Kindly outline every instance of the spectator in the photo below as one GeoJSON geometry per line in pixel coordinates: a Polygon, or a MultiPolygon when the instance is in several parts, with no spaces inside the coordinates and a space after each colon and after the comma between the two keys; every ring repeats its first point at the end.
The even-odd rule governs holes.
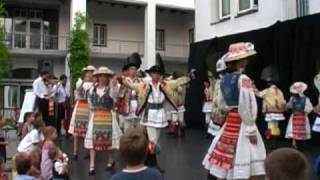
{"type": "Polygon", "coordinates": [[[24,122],[21,132],[21,137],[23,138],[30,132],[34,129],[33,122],[35,119],[35,114],[32,112],[27,112],[26,114],[25,112],[24,118],[24,122]]]}
{"type": "Polygon", "coordinates": [[[287,148],[280,148],[270,153],[265,162],[266,178],[266,180],[305,180],[307,179],[308,167],[308,163],[304,155],[298,151],[293,149],[287,148]]]}
{"type": "Polygon", "coordinates": [[[29,155],[27,153],[21,152],[22,153],[18,153],[15,157],[15,163],[17,172],[17,176],[16,176],[15,180],[35,180],[35,178],[31,176],[28,175],[28,174],[31,169],[32,164],[31,163],[31,159],[29,155]]]}
{"type": "Polygon", "coordinates": [[[51,179],[52,177],[52,162],[50,158],[49,157],[49,150],[56,145],[54,143],[53,141],[56,140],[57,136],[57,132],[55,128],[51,126],[50,126],[46,128],[45,127],[44,133],[45,139],[44,143],[42,147],[41,164],[41,176],[45,179],[51,179]]]}
{"type": "Polygon", "coordinates": [[[9,175],[5,174],[5,163],[3,158],[1,156],[0,158],[0,179],[3,180],[8,180],[8,176],[9,175]]]}
{"type": "Polygon", "coordinates": [[[37,119],[33,121],[33,123],[34,129],[25,136],[21,141],[17,148],[18,152],[27,152],[29,153],[36,147],[40,144],[41,146],[41,144],[44,139],[43,132],[43,130],[45,127],[43,120],[37,119]]]}
{"type": "Polygon", "coordinates": [[[3,116],[1,114],[0,117],[0,157],[3,158],[4,162],[6,162],[6,147],[8,143],[5,140],[5,130],[4,132],[3,126],[4,126],[6,122],[3,116]]]}
{"type": "Polygon", "coordinates": [[[53,165],[52,170],[52,180],[68,180],[68,172],[67,168],[68,160],[67,156],[60,151],[56,146],[52,146],[49,151],[48,153],[53,165]]]}
{"type": "Polygon", "coordinates": [[[158,170],[150,168],[144,166],[144,161],[146,157],[147,149],[148,142],[144,134],[142,129],[136,128],[129,128],[126,132],[121,138],[120,143],[120,152],[127,165],[126,164],[126,168],[112,177],[111,180],[164,180],[161,174],[158,170]]]}

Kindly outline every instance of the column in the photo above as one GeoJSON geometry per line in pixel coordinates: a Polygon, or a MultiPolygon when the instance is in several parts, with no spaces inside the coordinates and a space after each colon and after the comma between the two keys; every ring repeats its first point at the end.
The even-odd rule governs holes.
{"type": "Polygon", "coordinates": [[[150,68],[151,66],[155,65],[156,61],[156,6],[155,2],[148,2],[146,7],[145,8],[145,27],[144,50],[144,56],[142,66],[143,70],[144,69],[150,68]]]}

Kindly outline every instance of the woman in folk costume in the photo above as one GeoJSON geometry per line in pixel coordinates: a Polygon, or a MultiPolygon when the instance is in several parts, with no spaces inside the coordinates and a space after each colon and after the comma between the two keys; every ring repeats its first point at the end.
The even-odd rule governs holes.
{"type": "MultiPolygon", "coordinates": [[[[317,115],[317,117],[312,128],[312,130],[316,132],[320,132],[320,94],[318,100],[318,104],[314,109],[314,111],[317,115]]],[[[320,72],[315,76],[314,81],[315,86],[320,93],[320,72]]]]}
{"type": "Polygon", "coordinates": [[[84,81],[80,80],[76,83],[75,98],[76,104],[75,104],[70,123],[69,130],[68,132],[73,135],[73,157],[76,161],[78,158],[78,146],[79,138],[85,138],[86,133],[89,119],[89,108],[88,99],[89,91],[93,85],[93,72],[96,70],[94,66],[90,65],[86,67],[82,69],[82,70],[84,77],[84,81]]]}
{"type": "Polygon", "coordinates": [[[138,104],[137,115],[142,115],[141,121],[141,125],[145,127],[147,132],[148,140],[149,138],[148,152],[146,161],[146,165],[153,167],[158,167],[156,155],[159,153],[159,141],[160,133],[161,129],[167,127],[168,123],[165,116],[164,104],[167,100],[177,111],[177,106],[172,98],[172,94],[174,90],[178,87],[188,83],[190,78],[185,77],[179,78],[176,80],[162,80],[163,70],[164,69],[157,65],[152,67],[146,71],[151,77],[151,81],[146,82],[134,83],[125,79],[123,80],[123,84],[137,91],[138,95],[138,104]]]}
{"type": "Polygon", "coordinates": [[[283,113],[285,109],[286,103],[282,91],[276,86],[275,81],[270,77],[269,77],[265,79],[270,88],[264,89],[264,90],[259,92],[256,88],[255,93],[257,97],[259,97],[263,99],[263,106],[262,111],[265,115],[265,120],[268,124],[268,129],[265,133],[267,139],[271,139],[272,145],[272,149],[275,149],[277,146],[277,142],[280,135],[279,121],[285,120],[285,117],[283,113]]]}
{"type": "Polygon", "coordinates": [[[259,176],[265,174],[264,167],[264,161],[266,157],[266,150],[261,136],[256,126],[257,110],[257,105],[252,82],[246,75],[242,74],[242,70],[245,68],[248,61],[256,52],[254,49],[254,45],[250,43],[235,43],[237,44],[230,44],[229,51],[224,58],[227,66],[227,72],[223,77],[220,84],[221,92],[217,98],[220,103],[218,105],[220,109],[224,109],[227,113],[224,124],[220,131],[214,139],[203,161],[204,167],[208,170],[210,175],[217,177],[219,179],[255,179],[259,176]]]}
{"type": "MultiPolygon", "coordinates": [[[[136,114],[137,106],[138,106],[137,101],[137,93],[136,91],[131,89],[124,85],[120,85],[120,87],[118,99],[118,105],[117,112],[119,116],[120,122],[123,122],[124,130],[125,131],[129,128],[138,127],[140,122],[139,123],[140,119],[136,114]]],[[[138,82],[142,81],[137,77],[137,71],[140,67],[141,63],[141,59],[139,54],[137,53],[133,53],[128,59],[127,63],[126,64],[123,68],[124,75],[129,81],[134,82],[138,82]]]]}
{"type": "Polygon", "coordinates": [[[204,102],[203,106],[202,111],[205,115],[205,120],[207,125],[209,124],[211,117],[212,106],[213,90],[213,84],[211,84],[209,80],[206,80],[204,83],[204,88],[205,86],[204,93],[204,102]]]}
{"type": "Polygon", "coordinates": [[[214,88],[213,101],[211,115],[211,120],[208,127],[208,133],[213,136],[213,137],[217,135],[220,130],[220,126],[223,121],[224,121],[225,113],[223,113],[223,110],[219,109],[218,106],[219,102],[218,104],[217,98],[220,92],[221,92],[220,89],[221,80],[223,76],[225,73],[227,67],[224,61],[224,57],[223,57],[217,61],[216,66],[216,70],[219,76],[220,77],[216,80],[214,88]],[[223,120],[220,119],[222,118],[223,120]]]}
{"type": "Polygon", "coordinates": [[[105,67],[101,67],[93,73],[97,80],[97,84],[93,86],[90,90],[89,97],[90,114],[88,126],[86,135],[85,140],[85,148],[90,150],[90,164],[89,175],[95,174],[95,160],[97,151],[108,151],[108,159],[107,170],[112,170],[115,164],[113,158],[115,150],[119,148],[120,137],[122,134],[121,130],[118,124],[114,110],[114,105],[116,101],[118,93],[118,83],[116,80],[112,79],[114,74],[109,68],[105,67]]]}
{"type": "Polygon", "coordinates": [[[292,114],[289,121],[286,132],[286,138],[292,139],[292,147],[294,148],[298,148],[297,144],[297,140],[304,140],[311,139],[311,133],[309,120],[308,115],[313,109],[313,107],[308,97],[304,95],[304,91],[307,90],[308,86],[305,83],[301,82],[295,82],[290,88],[290,92],[294,95],[292,96],[291,96],[290,100],[287,105],[287,108],[292,109],[292,114]]]}

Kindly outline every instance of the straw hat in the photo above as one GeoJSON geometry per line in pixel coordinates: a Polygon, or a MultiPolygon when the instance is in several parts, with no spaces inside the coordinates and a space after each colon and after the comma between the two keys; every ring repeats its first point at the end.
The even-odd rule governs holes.
{"type": "Polygon", "coordinates": [[[114,75],[114,72],[109,69],[108,67],[102,66],[100,67],[98,67],[100,68],[96,70],[93,74],[94,76],[101,75],[114,75]]]}
{"type": "Polygon", "coordinates": [[[83,73],[85,71],[96,71],[96,68],[94,66],[90,65],[87,66],[82,69],[83,73]]]}
{"type": "Polygon", "coordinates": [[[252,43],[248,42],[238,42],[240,43],[235,43],[230,45],[229,48],[229,50],[224,59],[225,62],[230,62],[240,60],[256,54],[256,51],[254,50],[254,46],[252,43]]]}
{"type": "Polygon", "coordinates": [[[307,84],[306,84],[302,82],[295,82],[290,88],[290,92],[293,94],[301,94],[305,91],[306,91],[308,87],[307,84]]]}

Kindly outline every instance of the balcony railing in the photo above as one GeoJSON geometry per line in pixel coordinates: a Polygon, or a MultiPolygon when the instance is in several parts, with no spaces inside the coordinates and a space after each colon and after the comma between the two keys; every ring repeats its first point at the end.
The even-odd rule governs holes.
{"type": "MultiPolygon", "coordinates": [[[[49,35],[39,34],[17,33],[6,33],[5,38],[5,43],[8,48],[18,49],[19,48],[29,49],[52,50],[68,50],[69,40],[68,36],[49,35]]],[[[144,42],[142,41],[121,40],[117,39],[107,39],[106,45],[102,45],[98,46],[91,43],[91,52],[99,54],[115,54],[113,55],[126,54],[124,55],[130,54],[133,52],[137,52],[144,55],[144,42]]],[[[164,56],[177,57],[188,57],[189,51],[189,45],[185,44],[165,44],[165,49],[157,51],[164,56]]]]}

